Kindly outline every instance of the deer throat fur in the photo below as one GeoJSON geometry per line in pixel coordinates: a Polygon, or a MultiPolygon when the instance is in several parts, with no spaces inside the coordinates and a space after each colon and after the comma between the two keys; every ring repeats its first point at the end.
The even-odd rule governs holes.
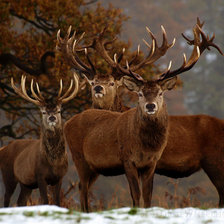
{"type": "MultiPolygon", "coordinates": [[[[140,117],[141,117],[139,122],[140,124],[139,128],[137,131],[140,139],[140,143],[142,144],[144,150],[146,151],[150,150],[151,151],[159,151],[164,149],[166,145],[167,141],[168,131],[168,114],[166,110],[166,108],[159,113],[155,116],[154,115],[150,116],[145,116],[141,114],[140,117]]],[[[140,111],[137,112],[141,113],[140,111]]]]}
{"type": "Polygon", "coordinates": [[[45,154],[48,161],[51,164],[59,160],[65,160],[66,163],[67,157],[67,156],[65,148],[65,143],[63,135],[63,132],[61,128],[55,128],[54,131],[48,129],[44,130],[43,129],[42,144],[42,149],[45,154]]]}
{"type": "Polygon", "coordinates": [[[122,108],[122,104],[120,98],[116,95],[113,99],[109,98],[107,99],[105,95],[103,98],[96,99],[98,100],[94,99],[93,101],[92,108],[97,109],[101,109],[113,111],[122,112],[125,110],[122,108]]]}

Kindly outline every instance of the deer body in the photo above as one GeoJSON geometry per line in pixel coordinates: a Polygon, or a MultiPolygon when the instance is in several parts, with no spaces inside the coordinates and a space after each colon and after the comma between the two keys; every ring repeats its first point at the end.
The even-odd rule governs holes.
{"type": "Polygon", "coordinates": [[[33,89],[33,80],[31,83],[31,91],[34,97],[35,98],[28,97],[25,87],[25,83],[26,77],[22,76],[21,81],[21,89],[17,88],[14,84],[13,79],[11,79],[11,83],[14,90],[18,94],[23,98],[39,106],[40,110],[42,114],[41,131],[40,139],[34,140],[17,140],[13,141],[8,145],[4,147],[0,150],[0,168],[2,172],[3,180],[5,187],[4,206],[9,207],[10,199],[18,183],[20,184],[21,190],[17,203],[20,206],[25,206],[29,197],[32,193],[32,189],[39,188],[42,203],[48,204],[47,185],[51,185],[54,186],[54,194],[53,196],[55,204],[60,205],[60,192],[62,179],[68,168],[68,158],[65,146],[61,117],[61,105],[74,97],[78,91],[78,79],[75,74],[74,77],[76,84],[76,88],[70,93],[73,84],[72,80],[69,88],[65,94],[61,97],[62,89],[62,80],[60,83],[60,90],[55,102],[52,100],[48,100],[44,99],[39,90],[39,86],[37,85],[38,96],[33,89]]]}
{"type": "Polygon", "coordinates": [[[160,159],[157,164],[156,171],[157,174],[163,175],[174,178],[180,178],[187,177],[201,169],[206,173],[218,191],[219,197],[219,207],[224,207],[224,184],[223,182],[224,176],[223,172],[224,168],[224,121],[208,115],[188,115],[186,116],[169,116],[169,121],[170,127],[173,131],[169,133],[167,145],[160,159]]]}
{"type": "Polygon", "coordinates": [[[64,176],[67,171],[68,166],[68,162],[67,153],[65,149],[65,144],[63,136],[62,129],[56,131],[52,133],[48,133],[49,137],[48,135],[42,136],[40,140],[33,140],[29,145],[27,141],[22,152],[16,157],[13,168],[16,179],[21,183],[27,186],[33,186],[38,187],[38,175],[44,175],[40,178],[47,181],[45,182],[49,185],[54,185],[64,176]]]}
{"type": "MultiPolygon", "coordinates": [[[[224,188],[219,179],[222,177],[222,162],[212,163],[212,152],[217,158],[222,157],[220,150],[213,152],[215,148],[222,148],[222,136],[216,135],[213,136],[213,132],[205,125],[211,126],[212,131],[213,125],[217,123],[218,128],[217,133],[222,133],[221,121],[214,118],[214,124],[213,123],[213,118],[205,115],[200,115],[196,116],[169,116],[170,129],[175,131],[169,132],[167,147],[165,149],[160,160],[157,162],[156,173],[176,178],[188,176],[202,168],[203,168],[218,190],[220,198],[219,206],[224,206],[224,188]],[[216,139],[216,145],[212,146],[213,138],[216,139]],[[215,168],[218,163],[220,168],[215,168]],[[213,174],[217,172],[217,176],[213,174]],[[208,139],[210,139],[208,144],[208,139]]],[[[165,54],[168,49],[172,47],[175,41],[171,44],[168,44],[164,28],[162,26],[163,36],[163,40],[162,44],[159,48],[156,39],[152,32],[147,27],[147,31],[152,39],[152,44],[150,45],[144,41],[149,48],[149,54],[141,62],[136,65],[132,65],[139,53],[139,47],[135,58],[131,61],[130,66],[123,67],[118,62],[122,60],[122,55],[117,59],[115,53],[114,60],[109,56],[106,48],[107,42],[103,39],[106,28],[93,41],[89,46],[95,49],[105,60],[112,68],[112,74],[116,79],[120,79],[122,75],[129,75],[130,70],[135,71],[148,64],[151,64],[165,54]]],[[[190,58],[187,63],[185,56],[183,65],[178,69],[170,73],[169,68],[166,75],[171,77],[191,69],[205,49],[209,49],[213,47],[217,49],[222,56],[223,54],[219,47],[213,41],[215,36],[210,37],[205,35],[201,28],[203,24],[197,18],[197,24],[193,29],[194,39],[192,40],[183,35],[189,45],[194,45],[194,49],[190,58]]],[[[74,49],[78,40],[74,42],[75,36],[69,39],[71,28],[70,28],[67,35],[63,41],[60,37],[60,31],[58,34],[58,49],[64,50],[65,54],[73,66],[78,70],[88,76],[89,80],[94,80],[95,70],[87,66],[78,59],[76,52],[72,50],[72,44],[74,49]],[[67,45],[66,51],[63,46],[67,45]]],[[[93,108],[112,110],[122,112],[129,108],[124,108],[112,100],[117,90],[115,87],[113,94],[109,92],[107,98],[102,93],[101,97],[95,97],[94,82],[89,82],[92,86],[93,108]],[[112,102],[116,103],[110,104],[112,102]]],[[[104,169],[104,175],[113,175],[124,172],[118,165],[118,170],[111,168],[109,173],[104,169]]],[[[92,155],[94,164],[98,162],[98,158],[95,153],[88,150],[92,155]]],[[[105,90],[109,89],[110,75],[107,75],[105,90]]],[[[121,163],[112,160],[111,167],[121,163]]],[[[104,157],[100,162],[107,164],[107,159],[105,162],[104,157]]],[[[91,182],[97,177],[93,175],[91,182]]],[[[110,155],[111,151],[109,150],[106,155],[110,155]]],[[[112,125],[108,122],[108,128],[112,125]]],[[[131,138],[126,140],[131,142],[131,138]]],[[[107,146],[102,143],[102,147],[107,146]]],[[[97,167],[97,163],[93,166],[97,167]]],[[[94,141],[89,145],[94,144],[94,141]]],[[[135,74],[137,78],[139,76],[135,74]]],[[[102,87],[100,91],[104,89],[102,87]]]]}
{"type": "Polygon", "coordinates": [[[154,172],[157,162],[160,157],[165,146],[168,133],[168,116],[163,98],[163,91],[173,88],[176,79],[146,82],[133,80],[131,77],[124,77],[124,83],[131,91],[137,91],[139,95],[139,103],[137,107],[121,113],[104,110],[90,109],[74,116],[66,122],[64,129],[65,136],[78,172],[80,180],[80,193],[81,207],[83,211],[88,211],[88,190],[99,174],[110,176],[119,175],[125,173],[128,180],[133,202],[133,206],[139,206],[140,194],[139,182],[141,176],[143,198],[145,207],[150,206],[151,200],[151,195],[149,189],[151,189],[154,172]]]}
{"type": "Polygon", "coordinates": [[[168,142],[163,154],[160,160],[157,165],[157,173],[165,175],[176,178],[189,176],[202,168],[212,181],[214,184],[223,178],[219,178],[215,181],[213,181],[219,173],[222,177],[221,171],[224,166],[224,150],[223,152],[224,143],[222,140],[224,136],[224,121],[214,117],[206,115],[189,115],[187,116],[169,116],[170,126],[174,131],[169,133],[168,142]],[[216,170],[212,172],[212,170],[216,170]]]}
{"type": "Polygon", "coordinates": [[[166,142],[167,126],[168,124],[167,117],[156,120],[147,119],[147,122],[143,122],[139,125],[144,118],[139,113],[135,108],[121,114],[119,113],[110,113],[109,111],[97,110],[89,110],[73,117],[66,125],[65,130],[71,131],[75,133],[79,132],[83,133],[87,124],[88,126],[88,133],[81,138],[84,140],[83,148],[78,136],[70,140],[73,148],[78,148],[78,145],[80,145],[79,149],[84,156],[90,167],[97,172],[101,173],[104,175],[111,175],[113,170],[117,170],[119,174],[124,173],[124,169],[123,165],[125,160],[128,160],[133,163],[139,169],[149,165],[154,159],[156,162],[161,155],[161,148],[164,148],[166,142]],[[154,131],[150,130],[153,125],[154,131]],[[103,138],[103,142],[99,140],[103,138]],[[82,128],[79,124],[82,124],[82,128]]]}

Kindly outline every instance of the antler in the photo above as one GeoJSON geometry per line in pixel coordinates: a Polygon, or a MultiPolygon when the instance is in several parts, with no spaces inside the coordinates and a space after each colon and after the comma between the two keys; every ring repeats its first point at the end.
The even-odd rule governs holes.
{"type": "Polygon", "coordinates": [[[183,59],[183,64],[177,69],[173,71],[170,71],[172,63],[172,61],[170,61],[170,63],[166,72],[161,75],[159,79],[162,80],[169,79],[173,77],[178,75],[179,74],[187,71],[191,69],[195,64],[198,60],[200,56],[200,51],[199,47],[195,45],[192,53],[188,61],[186,60],[186,56],[187,55],[183,54],[184,61],[183,59]]]}
{"type": "Polygon", "coordinates": [[[202,31],[202,28],[204,24],[204,22],[200,22],[200,20],[197,16],[197,22],[194,28],[193,27],[194,39],[192,40],[187,37],[182,33],[182,36],[186,39],[188,44],[191,45],[195,45],[199,46],[200,51],[200,55],[206,49],[210,50],[210,47],[213,47],[217,49],[221,55],[224,55],[220,48],[214,43],[213,42],[215,38],[215,36],[214,32],[211,38],[202,31]],[[200,42],[200,35],[202,40],[200,42]]]}
{"type": "Polygon", "coordinates": [[[138,70],[139,69],[145,65],[151,64],[153,63],[161,57],[164,56],[168,49],[174,46],[175,42],[175,38],[174,38],[172,43],[170,44],[168,44],[167,37],[167,35],[164,27],[161,25],[162,32],[163,34],[163,39],[162,44],[159,48],[157,42],[157,41],[154,35],[148,27],[146,27],[146,29],[152,40],[152,44],[150,46],[143,38],[143,41],[150,50],[148,56],[138,64],[133,66],[131,66],[131,70],[134,71],[138,70]]]}
{"type": "MultiPolygon", "coordinates": [[[[38,106],[43,106],[44,102],[45,102],[43,97],[39,93],[39,97],[34,91],[33,86],[33,79],[31,82],[31,91],[35,99],[32,98],[28,96],[25,85],[26,80],[26,76],[24,75],[22,75],[21,80],[21,87],[19,88],[17,88],[14,84],[13,78],[11,78],[11,85],[15,92],[19,95],[24,99],[32,103],[33,103],[38,106]]],[[[36,85],[37,85],[38,92],[40,93],[39,91],[39,87],[37,83],[36,85]]]]}
{"type": "MultiPolygon", "coordinates": [[[[140,45],[139,44],[137,52],[134,57],[130,62],[128,68],[122,67],[119,63],[123,55],[124,51],[123,49],[123,52],[119,58],[117,60],[117,54],[114,54],[114,58],[112,59],[109,55],[107,51],[105,46],[109,43],[104,40],[104,35],[106,30],[106,26],[104,29],[94,40],[91,46],[93,48],[99,53],[102,58],[104,58],[107,63],[112,67],[114,73],[115,70],[117,76],[130,75],[129,69],[130,70],[131,70],[133,74],[137,70],[146,65],[151,64],[157,60],[165,54],[167,50],[173,46],[175,42],[175,37],[171,44],[168,44],[166,31],[165,30],[163,26],[161,26],[163,37],[162,46],[158,47],[157,41],[154,35],[147,26],[146,29],[149,34],[150,35],[152,40],[152,45],[148,44],[145,40],[143,40],[149,49],[149,53],[148,54],[139,64],[133,65],[134,60],[135,61],[139,54],[140,49],[140,45]]],[[[136,76],[140,76],[136,73],[135,74],[136,76]]]]}
{"type": "Polygon", "coordinates": [[[194,45],[194,48],[191,56],[188,61],[187,63],[186,61],[186,57],[184,53],[184,61],[181,67],[171,72],[170,70],[171,64],[165,73],[161,75],[160,79],[162,80],[171,78],[177,75],[186,71],[190,70],[198,60],[200,56],[204,51],[206,49],[210,50],[210,47],[213,47],[217,49],[222,56],[223,54],[223,53],[219,47],[214,43],[213,42],[213,41],[215,37],[215,33],[210,39],[208,35],[206,36],[204,32],[203,32],[201,28],[203,27],[204,23],[204,22],[201,23],[199,19],[200,18],[197,18],[197,22],[193,29],[194,39],[192,40],[188,38],[183,34],[181,35],[188,41],[186,42],[190,45],[194,45]]]}
{"type": "Polygon", "coordinates": [[[75,39],[76,32],[75,31],[71,37],[70,38],[71,33],[71,29],[72,27],[70,26],[64,39],[61,38],[60,33],[60,29],[58,30],[57,37],[57,41],[56,50],[60,51],[67,60],[72,66],[75,69],[86,75],[89,79],[93,79],[96,73],[93,63],[92,63],[88,54],[87,48],[91,47],[90,46],[90,45],[79,47],[77,47],[77,45],[82,39],[85,33],[83,33],[79,39],[75,39]],[[85,55],[87,59],[90,66],[89,66],[86,64],[78,57],[77,52],[78,51],[82,51],[85,50],[85,55]]]}
{"type": "MultiPolygon", "coordinates": [[[[31,81],[31,86],[30,86],[32,94],[34,98],[34,99],[28,96],[25,85],[26,80],[26,76],[24,75],[22,75],[21,80],[21,86],[22,87],[18,88],[15,86],[13,78],[11,78],[11,85],[15,92],[19,95],[24,99],[38,106],[42,106],[45,104],[45,100],[40,91],[38,83],[36,83],[37,94],[34,90],[33,83],[33,78],[31,81]]],[[[61,96],[63,85],[62,80],[60,80],[60,87],[58,95],[57,102],[58,104],[62,104],[67,102],[76,96],[78,92],[78,86],[79,82],[78,75],[74,72],[73,76],[74,78],[75,83],[75,87],[72,93],[69,95],[73,86],[73,81],[72,79],[68,90],[63,94],[65,95],[61,96]]]]}
{"type": "Polygon", "coordinates": [[[73,91],[69,96],[69,92],[70,93],[73,86],[73,79],[71,79],[70,85],[68,89],[64,94],[62,97],[61,95],[63,87],[63,83],[61,78],[60,83],[60,90],[59,90],[57,102],[60,104],[63,104],[67,102],[76,96],[78,92],[79,86],[79,80],[78,76],[75,71],[73,74],[73,76],[75,83],[75,87],[73,91]]]}

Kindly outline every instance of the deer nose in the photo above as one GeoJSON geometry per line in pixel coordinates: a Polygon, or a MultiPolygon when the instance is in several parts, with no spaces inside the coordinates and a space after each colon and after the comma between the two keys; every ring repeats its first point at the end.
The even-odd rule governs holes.
{"type": "Polygon", "coordinates": [[[103,89],[103,87],[99,85],[98,85],[94,87],[94,91],[97,93],[100,93],[103,89]]]}
{"type": "Polygon", "coordinates": [[[147,103],[149,104],[145,104],[147,105],[145,106],[148,111],[150,112],[154,111],[154,110],[156,107],[157,106],[153,103],[147,103]]]}
{"type": "Polygon", "coordinates": [[[56,117],[52,115],[52,116],[49,117],[49,121],[52,122],[54,122],[56,119],[56,117]]]}

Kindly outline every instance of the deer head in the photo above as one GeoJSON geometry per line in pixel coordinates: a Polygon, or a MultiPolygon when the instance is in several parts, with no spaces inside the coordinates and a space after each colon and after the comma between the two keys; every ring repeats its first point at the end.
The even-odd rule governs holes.
{"type": "Polygon", "coordinates": [[[76,35],[75,31],[71,36],[71,26],[70,26],[64,38],[62,39],[60,34],[60,30],[58,31],[57,38],[57,44],[56,49],[62,53],[66,60],[70,63],[72,67],[80,72],[84,77],[86,82],[90,84],[91,90],[92,99],[94,107],[99,108],[104,108],[111,109],[116,99],[117,94],[117,90],[121,84],[120,77],[116,77],[116,73],[112,72],[112,74],[101,74],[97,73],[93,64],[88,54],[88,48],[94,48],[98,53],[98,48],[94,46],[98,38],[102,38],[101,35],[93,40],[93,42],[89,45],[78,47],[78,43],[83,39],[84,32],[78,40],[75,36],[76,35]],[[78,54],[79,50],[85,52],[85,55],[89,64],[87,64],[79,58],[78,54]]]}
{"type": "Polygon", "coordinates": [[[176,83],[177,75],[182,73],[191,69],[198,60],[200,56],[200,50],[199,46],[195,45],[194,44],[194,48],[188,62],[184,53],[184,60],[182,65],[177,69],[173,71],[169,70],[171,69],[172,62],[171,61],[167,69],[158,79],[149,81],[144,80],[140,75],[132,71],[127,61],[126,63],[126,69],[124,68],[120,69],[120,66],[118,66],[119,72],[125,74],[123,78],[123,84],[131,91],[137,92],[139,97],[138,103],[141,110],[142,114],[147,115],[156,115],[160,112],[164,105],[163,98],[163,94],[165,91],[173,89],[176,83]]]}
{"type": "Polygon", "coordinates": [[[41,93],[39,87],[38,83],[36,83],[36,87],[37,93],[35,92],[33,82],[33,78],[30,85],[30,86],[33,97],[34,98],[29,97],[26,90],[26,76],[23,75],[21,78],[21,84],[20,88],[17,88],[14,83],[13,78],[11,78],[11,83],[12,87],[16,93],[24,99],[38,106],[41,112],[42,116],[42,123],[44,128],[52,130],[52,129],[61,127],[61,105],[67,102],[76,96],[76,95],[78,91],[78,78],[76,74],[74,72],[74,75],[75,87],[73,91],[71,91],[73,86],[73,79],[72,79],[69,87],[65,93],[61,96],[62,92],[63,86],[62,80],[60,80],[60,87],[58,95],[56,99],[52,98],[53,99],[45,99],[41,93]]]}
{"type": "Polygon", "coordinates": [[[141,81],[128,76],[124,76],[123,79],[123,83],[126,87],[128,90],[136,92],[138,95],[139,100],[138,101],[138,105],[141,110],[141,113],[146,116],[157,115],[163,108],[164,103],[163,99],[163,95],[165,91],[173,89],[176,83],[177,78],[173,77],[172,79],[166,80],[141,81]]]}

